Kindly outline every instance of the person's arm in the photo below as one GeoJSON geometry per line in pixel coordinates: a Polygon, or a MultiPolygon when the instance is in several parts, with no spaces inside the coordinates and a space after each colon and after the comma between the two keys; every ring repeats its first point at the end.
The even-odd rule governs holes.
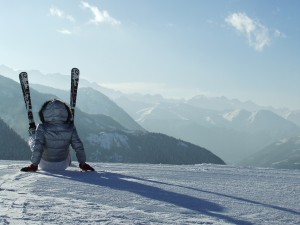
{"type": "Polygon", "coordinates": [[[93,167],[86,163],[86,155],[85,153],[83,144],[80,139],[76,129],[74,125],[74,128],[72,136],[71,145],[74,150],[75,150],[77,159],[79,163],[79,167],[84,171],[95,171],[93,167]]]}
{"type": "Polygon", "coordinates": [[[22,168],[21,171],[26,172],[33,172],[37,171],[39,162],[40,162],[43,152],[44,149],[43,148],[44,142],[45,144],[44,130],[43,126],[40,124],[39,124],[34,135],[30,137],[29,145],[32,152],[31,160],[32,164],[29,166],[22,168]]]}
{"type": "Polygon", "coordinates": [[[76,129],[74,125],[73,133],[72,134],[71,145],[75,152],[76,152],[76,156],[78,161],[80,164],[84,164],[86,161],[86,155],[85,153],[83,144],[80,139],[76,129]]]}
{"type": "Polygon", "coordinates": [[[35,137],[34,137],[32,145],[30,147],[32,152],[31,161],[33,165],[37,166],[41,160],[44,149],[43,147],[45,143],[44,128],[42,124],[39,124],[36,130],[35,137]]]}

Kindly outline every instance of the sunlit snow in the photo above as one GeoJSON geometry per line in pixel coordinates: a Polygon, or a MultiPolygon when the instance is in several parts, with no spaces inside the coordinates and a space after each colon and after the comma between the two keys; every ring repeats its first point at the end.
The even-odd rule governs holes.
{"type": "Polygon", "coordinates": [[[218,225],[230,224],[249,225],[264,224],[269,225],[300,224],[300,170],[285,170],[240,168],[231,166],[199,165],[182,166],[135,164],[113,164],[91,163],[95,168],[97,172],[79,172],[79,168],[74,166],[65,171],[52,173],[40,171],[36,173],[23,173],[18,170],[29,162],[0,161],[0,224],[141,224],[214,224],[218,225]]]}

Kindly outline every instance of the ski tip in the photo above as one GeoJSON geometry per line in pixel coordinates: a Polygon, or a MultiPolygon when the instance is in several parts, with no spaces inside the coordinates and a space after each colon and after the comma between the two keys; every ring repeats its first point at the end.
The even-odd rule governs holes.
{"type": "Polygon", "coordinates": [[[26,77],[27,76],[27,72],[21,72],[19,75],[19,77],[26,77]]]}
{"type": "Polygon", "coordinates": [[[78,68],[72,68],[71,73],[72,75],[76,75],[79,76],[80,72],[78,68]]]}

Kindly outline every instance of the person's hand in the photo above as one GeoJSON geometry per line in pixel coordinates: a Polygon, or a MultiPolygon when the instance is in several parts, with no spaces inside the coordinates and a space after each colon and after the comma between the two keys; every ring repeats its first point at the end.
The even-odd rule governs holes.
{"type": "Polygon", "coordinates": [[[32,164],[29,166],[25,167],[20,170],[20,171],[25,172],[36,172],[38,168],[39,167],[32,164]]]}
{"type": "Polygon", "coordinates": [[[89,165],[90,164],[85,163],[81,163],[80,165],[79,163],[79,167],[84,171],[95,171],[94,168],[89,165]]]}

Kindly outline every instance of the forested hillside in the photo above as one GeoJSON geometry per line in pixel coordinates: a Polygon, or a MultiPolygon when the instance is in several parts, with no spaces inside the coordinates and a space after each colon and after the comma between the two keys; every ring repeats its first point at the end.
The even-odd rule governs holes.
{"type": "Polygon", "coordinates": [[[29,160],[30,158],[30,150],[28,144],[17,134],[10,128],[8,126],[0,117],[0,159],[11,160],[29,160]]]}

